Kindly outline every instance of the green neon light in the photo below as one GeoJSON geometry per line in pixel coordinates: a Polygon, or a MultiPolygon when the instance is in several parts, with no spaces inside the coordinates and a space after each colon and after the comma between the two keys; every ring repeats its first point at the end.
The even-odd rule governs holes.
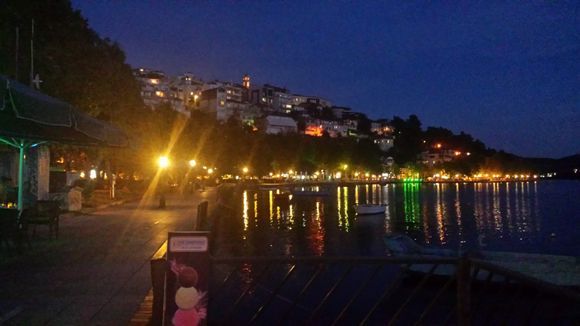
{"type": "Polygon", "coordinates": [[[18,183],[18,200],[17,205],[18,210],[22,211],[23,207],[23,183],[24,161],[24,144],[21,142],[19,149],[19,162],[18,183]]]}

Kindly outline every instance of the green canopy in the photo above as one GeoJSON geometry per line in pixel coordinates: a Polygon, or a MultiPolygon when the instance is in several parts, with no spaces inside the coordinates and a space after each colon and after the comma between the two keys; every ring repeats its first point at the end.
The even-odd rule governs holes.
{"type": "Polygon", "coordinates": [[[76,109],[68,103],[51,97],[36,90],[0,75],[0,142],[19,149],[18,205],[18,209],[22,209],[22,193],[24,154],[25,150],[47,142],[54,142],[81,145],[117,147],[123,147],[128,145],[128,138],[120,129],[110,124],[92,117],[87,114],[76,109]]]}

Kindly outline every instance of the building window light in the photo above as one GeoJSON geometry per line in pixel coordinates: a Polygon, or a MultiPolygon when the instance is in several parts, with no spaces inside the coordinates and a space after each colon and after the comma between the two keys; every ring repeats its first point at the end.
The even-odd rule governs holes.
{"type": "Polygon", "coordinates": [[[156,91],[155,94],[155,95],[159,97],[163,97],[165,96],[164,92],[160,91],[156,91]]]}
{"type": "Polygon", "coordinates": [[[225,101],[224,100],[220,100],[220,106],[224,106],[225,105],[225,101]]]}

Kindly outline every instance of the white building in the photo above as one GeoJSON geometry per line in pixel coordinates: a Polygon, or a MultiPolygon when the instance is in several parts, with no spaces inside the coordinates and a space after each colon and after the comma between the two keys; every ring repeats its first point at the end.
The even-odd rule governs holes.
{"type": "Polygon", "coordinates": [[[198,101],[198,108],[203,112],[214,114],[216,119],[221,122],[227,121],[230,117],[235,116],[239,117],[239,113],[244,111],[248,107],[248,103],[246,103],[241,100],[242,96],[240,91],[235,86],[230,86],[228,87],[218,87],[209,89],[202,91],[198,101]]]}
{"type": "Polygon", "coordinates": [[[268,115],[262,119],[260,126],[263,131],[267,134],[278,134],[297,133],[297,125],[296,121],[289,117],[285,116],[272,115],[268,115]]]}
{"type": "Polygon", "coordinates": [[[320,136],[324,133],[327,133],[330,137],[334,138],[341,137],[346,137],[349,135],[350,125],[346,124],[341,120],[309,119],[306,124],[305,134],[312,136],[320,136]]]}
{"type": "Polygon", "coordinates": [[[194,95],[198,88],[195,84],[185,83],[188,79],[190,82],[192,77],[187,77],[181,76],[175,80],[168,77],[161,71],[155,71],[144,68],[134,69],[133,73],[140,85],[141,91],[141,96],[145,105],[153,109],[162,104],[170,104],[173,109],[178,112],[189,116],[190,112],[187,104],[194,95]]]}
{"type": "Polygon", "coordinates": [[[453,161],[457,157],[456,151],[452,150],[428,150],[430,151],[425,151],[420,154],[420,162],[424,164],[432,166],[436,164],[453,161]]]}
{"type": "Polygon", "coordinates": [[[141,89],[141,96],[145,104],[150,107],[154,108],[163,103],[167,103],[169,96],[169,87],[168,80],[162,71],[156,71],[143,68],[134,69],[133,73],[140,85],[141,89]]]}
{"type": "Polygon", "coordinates": [[[390,150],[394,145],[394,139],[391,137],[382,137],[374,140],[374,143],[378,145],[381,151],[386,152],[390,150]]]}
{"type": "Polygon", "coordinates": [[[390,124],[388,120],[384,119],[379,119],[381,120],[372,121],[371,124],[371,132],[377,134],[375,135],[384,136],[391,136],[393,133],[393,128],[390,124]]]}

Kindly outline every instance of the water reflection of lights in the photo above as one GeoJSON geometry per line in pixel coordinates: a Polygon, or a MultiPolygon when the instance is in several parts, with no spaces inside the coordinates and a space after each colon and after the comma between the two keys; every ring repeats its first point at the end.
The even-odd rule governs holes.
{"type": "Polygon", "coordinates": [[[413,230],[418,226],[417,224],[419,212],[419,183],[403,183],[404,201],[404,214],[405,221],[407,225],[408,230],[410,225],[413,230]]]}
{"type": "Polygon", "coordinates": [[[460,196],[460,187],[459,183],[455,183],[455,199],[454,203],[457,225],[458,230],[457,233],[458,233],[459,245],[460,249],[462,249],[462,245],[467,241],[464,239],[464,227],[462,219],[461,205],[460,196]]]}
{"type": "Polygon", "coordinates": [[[479,185],[475,186],[475,199],[474,216],[479,234],[493,234],[500,239],[507,235],[522,241],[526,241],[536,236],[540,229],[538,223],[537,187],[531,187],[530,181],[523,181],[521,182],[506,182],[505,187],[500,183],[492,183],[483,187],[479,185]]]}
{"type": "Polygon", "coordinates": [[[309,245],[314,255],[321,256],[324,252],[325,232],[322,226],[323,205],[318,199],[315,204],[314,217],[313,221],[311,221],[309,231],[309,245]]]}
{"type": "Polygon", "coordinates": [[[404,184],[336,186],[336,195],[329,197],[303,197],[296,199],[289,204],[279,205],[275,199],[276,191],[254,192],[250,190],[239,193],[238,202],[242,199],[242,204],[238,208],[239,216],[242,220],[238,230],[238,238],[253,242],[247,248],[252,248],[258,243],[273,243],[280,253],[290,250],[293,255],[300,246],[296,246],[295,241],[303,241],[308,254],[321,254],[327,250],[325,242],[330,241],[332,246],[339,244],[336,237],[354,231],[352,222],[358,218],[352,215],[352,205],[358,201],[387,205],[383,225],[374,229],[379,232],[406,232],[415,238],[419,237],[428,244],[448,246],[457,244],[460,248],[474,246],[466,241],[476,240],[477,235],[485,235],[489,245],[497,245],[498,241],[533,241],[539,234],[541,227],[539,217],[538,189],[543,189],[535,181],[522,181],[524,182],[465,183],[421,185],[412,183],[404,184]],[[265,233],[271,235],[276,241],[258,241],[265,233]],[[287,240],[291,242],[291,247],[283,247],[287,240]],[[329,204],[330,211],[324,211],[325,204],[329,204]],[[324,223],[324,217],[332,219],[324,223]]]}
{"type": "Polygon", "coordinates": [[[244,228],[244,231],[247,231],[249,222],[249,215],[248,213],[249,209],[248,192],[247,190],[243,192],[243,207],[242,216],[244,228]]]}
{"type": "Polygon", "coordinates": [[[500,185],[494,182],[492,189],[493,192],[492,197],[492,208],[493,222],[494,220],[496,235],[497,233],[500,237],[503,236],[503,220],[501,215],[500,200],[500,185]]]}
{"type": "Polygon", "coordinates": [[[290,204],[292,205],[289,205],[288,218],[289,219],[288,224],[288,228],[291,229],[294,224],[294,205],[290,204]]]}
{"type": "Polygon", "coordinates": [[[378,195],[380,196],[379,192],[378,194],[378,189],[379,185],[375,184],[374,183],[371,187],[372,195],[372,204],[377,204],[378,202],[377,194],[378,195]]]}
{"type": "Polygon", "coordinates": [[[436,198],[436,202],[435,209],[437,221],[437,229],[440,243],[444,245],[446,242],[447,237],[446,230],[446,222],[445,220],[447,216],[445,202],[442,198],[445,190],[446,184],[435,183],[436,198]]]}
{"type": "Polygon", "coordinates": [[[256,192],[254,195],[254,222],[256,227],[257,227],[258,219],[258,195],[256,192]]]}
{"type": "Polygon", "coordinates": [[[369,204],[369,184],[366,184],[365,187],[365,204],[369,204]]]}
{"type": "Polygon", "coordinates": [[[382,204],[383,204],[387,206],[385,212],[385,224],[384,222],[385,228],[385,233],[391,233],[392,231],[390,207],[389,202],[390,204],[389,188],[389,184],[386,184],[383,188],[383,199],[382,204]]]}
{"type": "Polygon", "coordinates": [[[348,187],[344,186],[345,187],[337,187],[337,204],[338,220],[338,224],[339,228],[343,229],[348,232],[350,229],[350,224],[348,210],[349,206],[348,201],[348,187]]]}

